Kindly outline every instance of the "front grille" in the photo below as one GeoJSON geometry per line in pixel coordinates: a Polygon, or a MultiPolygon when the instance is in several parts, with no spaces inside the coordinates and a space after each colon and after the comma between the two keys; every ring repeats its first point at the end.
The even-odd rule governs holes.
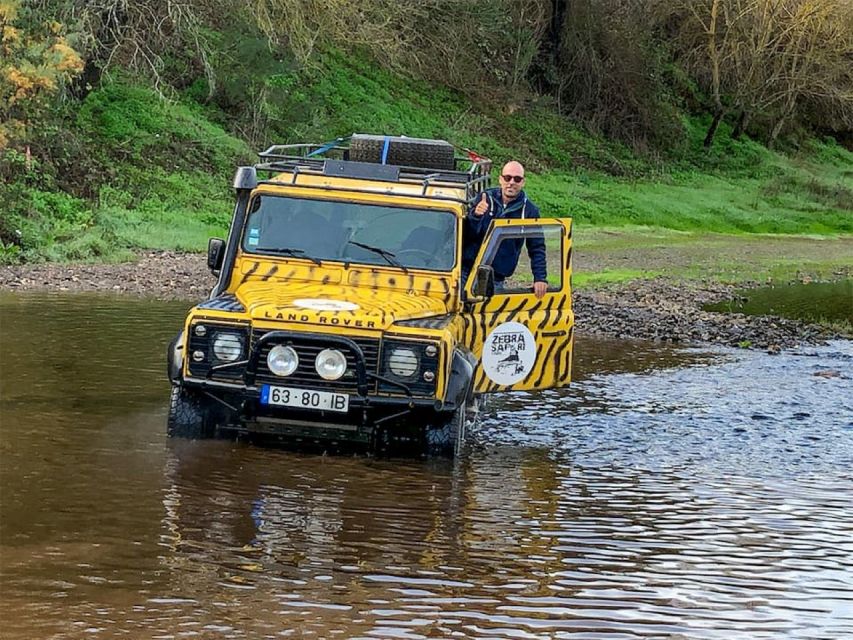
{"type": "MultiPolygon", "coordinates": [[[[315,388],[326,390],[353,393],[357,391],[356,363],[356,355],[350,348],[330,341],[327,345],[301,343],[298,337],[278,341],[272,340],[262,346],[257,365],[256,382],[288,386],[315,388]],[[347,359],[347,371],[341,379],[333,381],[324,380],[317,374],[314,364],[316,356],[325,348],[339,349],[347,359]],[[288,344],[296,351],[299,358],[299,364],[295,372],[289,376],[283,377],[277,376],[270,371],[267,364],[267,356],[270,350],[278,344],[288,344]]],[[[379,341],[375,339],[351,338],[361,349],[365,358],[365,368],[368,373],[376,373],[379,359],[379,341]]],[[[263,330],[255,330],[252,334],[252,348],[257,343],[258,339],[268,332],[263,330]]],[[[376,382],[368,378],[367,392],[375,392],[376,382]]]]}

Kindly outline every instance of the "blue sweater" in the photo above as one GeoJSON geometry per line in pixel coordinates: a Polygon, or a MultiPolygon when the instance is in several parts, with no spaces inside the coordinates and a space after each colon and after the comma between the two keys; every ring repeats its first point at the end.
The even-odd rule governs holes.
{"type": "MultiPolygon", "coordinates": [[[[492,218],[539,219],[539,209],[527,197],[523,191],[504,207],[500,187],[485,191],[490,204],[489,211],[479,218],[472,213],[480,199],[479,196],[469,211],[465,221],[463,233],[463,271],[469,272],[473,265],[492,218]]],[[[525,239],[504,240],[491,264],[494,270],[496,281],[500,282],[511,276],[516,269],[525,239]]],[[[547,277],[545,243],[541,235],[526,238],[527,249],[535,282],[545,282],[547,277]]]]}

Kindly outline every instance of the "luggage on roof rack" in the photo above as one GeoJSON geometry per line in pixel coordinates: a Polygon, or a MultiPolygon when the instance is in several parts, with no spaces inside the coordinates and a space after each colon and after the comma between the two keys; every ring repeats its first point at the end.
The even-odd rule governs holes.
{"type": "Polygon", "coordinates": [[[349,159],[356,161],[445,170],[455,170],[454,147],[444,140],[413,138],[402,136],[387,136],[355,134],[351,137],[349,159]]]}
{"type": "Polygon", "coordinates": [[[290,173],[294,184],[299,174],[310,173],[386,182],[422,182],[425,194],[428,186],[442,183],[466,186],[467,199],[472,197],[489,186],[490,160],[470,153],[463,156],[455,155],[453,145],[443,140],[360,134],[354,134],[348,138],[341,138],[325,144],[306,143],[272,146],[258,154],[262,161],[254,167],[258,170],[277,174],[290,173]]]}

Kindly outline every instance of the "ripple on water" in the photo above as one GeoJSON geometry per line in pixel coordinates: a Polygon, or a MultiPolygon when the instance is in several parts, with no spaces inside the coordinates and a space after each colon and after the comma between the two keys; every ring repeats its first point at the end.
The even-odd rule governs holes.
{"type": "MultiPolygon", "coordinates": [[[[668,350],[644,343],[585,342],[578,383],[568,390],[494,398],[472,433],[467,457],[453,464],[308,455],[227,442],[166,442],[163,431],[167,388],[160,373],[162,350],[182,318],[183,308],[87,297],[84,302],[63,301],[55,312],[16,326],[13,344],[2,334],[0,351],[26,360],[18,375],[2,377],[0,543],[4,580],[0,601],[5,637],[111,637],[574,638],[853,638],[853,446],[851,442],[853,353],[848,342],[777,356],[740,351],[668,350]],[[73,355],[53,354],[38,365],[32,349],[45,344],[86,346],[73,355]],[[129,358],[142,363],[133,380],[117,374],[129,358]],[[113,326],[129,310],[146,321],[113,326]]],[[[0,303],[4,332],[11,317],[35,318],[26,301],[16,300],[14,312],[0,303]]]]}

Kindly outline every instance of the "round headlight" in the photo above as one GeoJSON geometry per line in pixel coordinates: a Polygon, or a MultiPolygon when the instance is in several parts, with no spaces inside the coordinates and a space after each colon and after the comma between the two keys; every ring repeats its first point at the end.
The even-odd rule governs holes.
{"type": "Polygon", "coordinates": [[[295,350],[291,346],[277,345],[270,350],[267,357],[267,363],[271,372],[278,376],[289,376],[296,370],[299,363],[299,359],[295,350]]]}
{"type": "Polygon", "coordinates": [[[419,360],[417,353],[413,349],[402,347],[397,347],[392,350],[388,361],[388,365],[391,372],[397,376],[406,378],[415,375],[418,370],[419,360]]]}
{"type": "Polygon", "coordinates": [[[243,340],[241,336],[237,334],[228,332],[221,332],[216,334],[213,343],[213,352],[215,357],[219,360],[230,362],[237,360],[241,356],[243,349],[243,340]]]}
{"type": "Polygon", "coordinates": [[[335,349],[325,349],[317,355],[315,362],[315,368],[317,372],[323,379],[330,380],[336,380],[342,377],[346,371],[347,365],[346,359],[343,353],[335,349]]]}

